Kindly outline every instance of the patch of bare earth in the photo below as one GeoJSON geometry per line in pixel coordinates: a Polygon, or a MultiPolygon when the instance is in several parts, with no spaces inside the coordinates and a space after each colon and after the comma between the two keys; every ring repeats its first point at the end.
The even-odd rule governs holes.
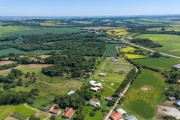
{"type": "MultiPolygon", "coordinates": [[[[20,65],[14,68],[17,69],[22,70],[26,68],[40,68],[52,66],[51,64],[30,64],[26,65],[20,65]]],[[[8,69],[4,70],[0,70],[0,74],[6,74],[10,73],[11,69],[8,69]]]]}
{"type": "Polygon", "coordinates": [[[152,89],[150,88],[152,87],[147,86],[144,86],[140,88],[141,90],[142,91],[147,92],[152,89]]]}
{"type": "Polygon", "coordinates": [[[0,61],[0,66],[3,65],[15,63],[14,61],[0,61]]]}
{"type": "Polygon", "coordinates": [[[162,120],[162,117],[168,115],[169,116],[173,116],[178,120],[180,120],[180,111],[177,109],[172,107],[162,106],[158,106],[157,115],[156,113],[155,120],[162,120]]]}
{"type": "Polygon", "coordinates": [[[41,57],[43,59],[50,57],[52,55],[41,55],[38,57],[41,57]]]}

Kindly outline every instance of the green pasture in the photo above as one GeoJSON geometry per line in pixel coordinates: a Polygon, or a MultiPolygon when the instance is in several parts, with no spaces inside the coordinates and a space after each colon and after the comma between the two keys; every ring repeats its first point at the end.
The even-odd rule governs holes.
{"type": "Polygon", "coordinates": [[[133,59],[132,61],[139,64],[152,68],[154,68],[159,69],[163,71],[167,70],[171,70],[169,69],[176,64],[180,63],[180,59],[172,58],[167,58],[161,57],[163,58],[151,58],[137,59],[133,59]]]}
{"type": "Polygon", "coordinates": [[[153,40],[155,42],[159,43],[163,45],[163,47],[154,48],[154,50],[161,51],[159,52],[164,52],[170,54],[180,56],[180,36],[176,35],[164,34],[142,34],[140,35],[139,35],[135,38],[147,38],[153,40]]]}
{"type": "Polygon", "coordinates": [[[145,69],[143,69],[142,74],[135,80],[134,84],[130,87],[126,96],[122,104],[127,107],[127,109],[137,114],[143,118],[145,120],[152,119],[154,116],[156,112],[156,106],[162,102],[165,97],[164,97],[163,93],[165,89],[165,79],[161,74],[145,69]]]}

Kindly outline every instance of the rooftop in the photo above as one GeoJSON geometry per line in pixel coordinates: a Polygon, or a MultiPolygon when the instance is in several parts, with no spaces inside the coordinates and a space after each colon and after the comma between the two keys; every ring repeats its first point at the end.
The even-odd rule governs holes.
{"type": "Polygon", "coordinates": [[[111,114],[111,118],[114,120],[118,120],[123,117],[122,116],[120,113],[116,112],[115,112],[111,114]]]}

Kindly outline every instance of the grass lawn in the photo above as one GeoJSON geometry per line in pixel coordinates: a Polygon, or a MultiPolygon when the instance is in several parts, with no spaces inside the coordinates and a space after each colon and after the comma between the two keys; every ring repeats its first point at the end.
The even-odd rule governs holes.
{"type": "Polygon", "coordinates": [[[126,57],[129,59],[133,59],[146,58],[147,56],[142,55],[130,54],[125,54],[125,58],[126,57]]]}
{"type": "Polygon", "coordinates": [[[159,69],[163,71],[167,70],[171,70],[169,69],[176,64],[180,63],[180,59],[172,58],[146,58],[144,59],[134,59],[133,62],[141,64],[145,66],[147,66],[151,68],[155,68],[159,69]]]}
{"type": "Polygon", "coordinates": [[[134,83],[130,88],[122,104],[127,107],[127,109],[137,114],[146,120],[151,119],[154,117],[156,109],[156,105],[160,104],[164,98],[163,91],[164,93],[165,87],[165,81],[164,83],[165,78],[160,74],[146,69],[143,69],[143,71],[141,75],[136,79],[134,83]]]}
{"type": "Polygon", "coordinates": [[[180,56],[180,36],[176,35],[164,34],[142,34],[140,35],[139,35],[135,38],[148,38],[154,41],[163,45],[163,47],[155,48],[153,49],[161,52],[163,52],[168,53],[174,55],[180,56]]]}
{"type": "Polygon", "coordinates": [[[118,52],[116,48],[118,46],[125,45],[123,44],[106,44],[106,49],[104,55],[104,56],[111,57],[115,57],[116,56],[118,52]]]}

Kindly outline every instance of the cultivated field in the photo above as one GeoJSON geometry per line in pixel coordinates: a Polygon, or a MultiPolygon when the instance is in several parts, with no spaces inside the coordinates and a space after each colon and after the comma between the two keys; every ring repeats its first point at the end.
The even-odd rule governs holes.
{"type": "Polygon", "coordinates": [[[176,64],[180,63],[180,60],[179,59],[171,58],[147,58],[143,59],[134,59],[133,62],[138,63],[142,65],[147,66],[151,68],[154,68],[159,69],[163,71],[167,70],[171,70],[169,69],[176,64]]]}
{"type": "Polygon", "coordinates": [[[129,59],[136,59],[147,58],[147,56],[142,55],[130,54],[125,54],[124,56],[129,59]]]}
{"type": "Polygon", "coordinates": [[[155,50],[167,53],[174,55],[176,55],[180,56],[180,36],[175,35],[163,34],[143,34],[139,35],[135,38],[148,38],[154,41],[163,45],[163,47],[155,48],[155,50]]]}
{"type": "Polygon", "coordinates": [[[143,71],[141,75],[136,79],[134,83],[130,88],[122,104],[129,110],[133,113],[135,113],[141,116],[144,120],[151,119],[154,117],[156,109],[156,105],[160,104],[164,98],[163,91],[164,93],[165,85],[165,81],[164,83],[165,78],[160,74],[146,69],[143,69],[143,71]]]}
{"type": "Polygon", "coordinates": [[[0,61],[0,66],[3,65],[15,63],[14,61],[0,61]]]}
{"type": "Polygon", "coordinates": [[[118,28],[116,29],[109,30],[106,32],[108,35],[115,36],[123,36],[126,32],[127,31],[123,28],[118,28]]]}
{"type": "Polygon", "coordinates": [[[135,52],[133,51],[138,50],[136,48],[129,46],[125,48],[121,48],[120,51],[126,53],[131,52],[135,52]]]}

